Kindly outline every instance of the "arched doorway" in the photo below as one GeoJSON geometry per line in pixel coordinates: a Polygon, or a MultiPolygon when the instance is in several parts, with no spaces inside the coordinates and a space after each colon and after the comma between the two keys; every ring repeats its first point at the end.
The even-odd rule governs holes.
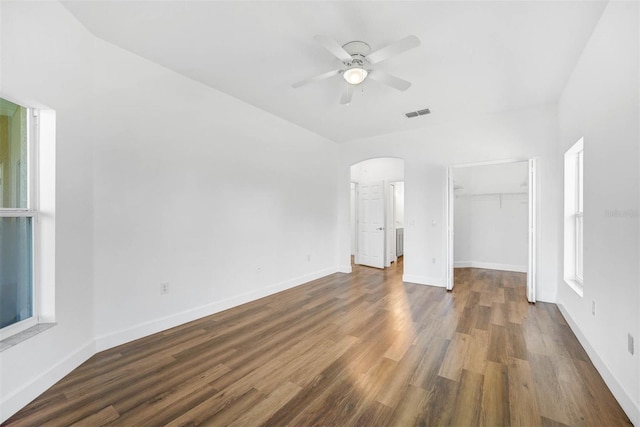
{"type": "Polygon", "coordinates": [[[350,174],[351,184],[350,213],[351,223],[351,247],[352,263],[377,268],[386,268],[397,262],[404,254],[404,160],[395,158],[374,158],[357,163],[351,166],[350,174]]]}

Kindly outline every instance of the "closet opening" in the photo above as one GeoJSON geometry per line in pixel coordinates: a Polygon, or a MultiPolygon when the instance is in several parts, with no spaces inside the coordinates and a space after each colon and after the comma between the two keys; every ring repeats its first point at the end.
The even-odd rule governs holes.
{"type": "Polygon", "coordinates": [[[523,160],[453,166],[448,169],[448,197],[447,210],[448,234],[447,289],[452,290],[457,280],[492,280],[506,286],[505,291],[514,292],[531,302],[535,302],[536,244],[535,160],[523,160]]]}

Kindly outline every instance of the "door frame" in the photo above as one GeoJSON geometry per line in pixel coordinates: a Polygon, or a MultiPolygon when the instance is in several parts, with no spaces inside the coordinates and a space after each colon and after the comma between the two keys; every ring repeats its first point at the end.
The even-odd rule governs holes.
{"type": "Polygon", "coordinates": [[[389,266],[395,262],[397,263],[398,256],[397,255],[397,240],[395,208],[396,204],[396,197],[395,193],[397,184],[402,183],[404,184],[404,180],[395,180],[393,181],[388,181],[389,198],[388,203],[389,214],[387,220],[387,225],[389,228],[387,236],[391,235],[387,243],[391,244],[392,254],[390,259],[386,260],[389,266]]]}
{"type": "Polygon", "coordinates": [[[359,213],[358,200],[359,183],[354,181],[350,181],[350,216],[352,214],[351,209],[353,209],[354,221],[353,226],[350,230],[350,240],[352,243],[351,252],[353,252],[353,264],[359,264],[359,259],[358,242],[359,238],[358,231],[358,217],[359,213]],[[351,192],[351,185],[355,186],[353,194],[351,192]]]}
{"type": "Polygon", "coordinates": [[[452,290],[454,286],[454,238],[455,234],[454,221],[454,204],[455,200],[454,185],[454,173],[455,169],[467,167],[504,164],[511,163],[528,162],[528,177],[529,181],[528,190],[528,254],[527,277],[527,298],[530,303],[536,303],[537,273],[537,245],[538,235],[537,216],[538,208],[537,185],[537,163],[535,157],[527,159],[509,159],[461,164],[449,166],[446,171],[446,195],[445,212],[447,237],[446,238],[446,273],[445,282],[447,290],[452,290]]]}
{"type": "Polygon", "coordinates": [[[530,303],[536,303],[537,283],[537,243],[538,239],[537,214],[537,206],[538,202],[537,193],[537,160],[532,158],[528,160],[528,175],[529,179],[528,192],[528,257],[527,284],[527,298],[530,303]]]}

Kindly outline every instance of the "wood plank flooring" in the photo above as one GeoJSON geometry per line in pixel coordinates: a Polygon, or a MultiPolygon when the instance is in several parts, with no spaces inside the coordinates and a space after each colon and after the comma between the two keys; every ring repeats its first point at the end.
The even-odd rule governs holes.
{"type": "Polygon", "coordinates": [[[631,425],[554,304],[525,302],[525,274],[476,269],[456,269],[454,291],[401,282],[401,263],[385,271],[355,266],[353,274],[336,274],[97,354],[3,424],[9,426],[194,426],[199,425],[268,426],[612,426],[631,425]]]}

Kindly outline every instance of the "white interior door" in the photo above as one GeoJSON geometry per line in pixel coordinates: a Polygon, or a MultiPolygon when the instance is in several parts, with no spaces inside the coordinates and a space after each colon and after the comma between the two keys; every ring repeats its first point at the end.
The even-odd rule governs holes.
{"type": "Polygon", "coordinates": [[[536,174],[536,163],[535,159],[529,159],[528,164],[529,164],[528,207],[529,211],[528,220],[528,232],[529,230],[528,247],[527,294],[528,301],[533,303],[536,301],[537,263],[537,220],[536,211],[537,197],[536,174]]]}
{"type": "Polygon", "coordinates": [[[454,285],[454,201],[455,201],[453,168],[449,167],[447,170],[447,239],[446,286],[446,290],[452,290],[454,285]]]}
{"type": "Polygon", "coordinates": [[[359,264],[365,265],[378,268],[384,268],[385,248],[385,231],[384,214],[385,210],[384,197],[384,186],[382,181],[378,183],[360,184],[358,190],[358,260],[359,264]]]}

